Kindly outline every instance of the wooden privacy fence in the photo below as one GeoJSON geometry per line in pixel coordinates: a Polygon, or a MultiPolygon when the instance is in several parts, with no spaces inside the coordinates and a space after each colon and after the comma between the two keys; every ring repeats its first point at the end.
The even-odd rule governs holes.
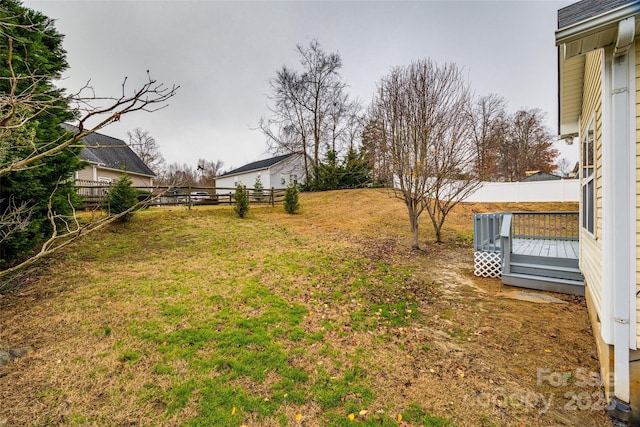
{"type": "MultiPolygon", "coordinates": [[[[146,206],[186,206],[190,208],[193,206],[227,204],[233,204],[236,188],[208,187],[198,187],[194,186],[176,187],[159,186],[154,188],[140,187],[135,187],[139,192],[139,201],[145,201],[146,206]]],[[[82,199],[82,208],[89,209],[101,207],[103,202],[109,193],[112,183],[105,182],[83,181],[77,180],[76,185],[77,191],[82,199]]],[[[258,191],[252,188],[247,188],[250,204],[269,204],[273,206],[283,202],[285,189],[265,189],[258,191]]]]}

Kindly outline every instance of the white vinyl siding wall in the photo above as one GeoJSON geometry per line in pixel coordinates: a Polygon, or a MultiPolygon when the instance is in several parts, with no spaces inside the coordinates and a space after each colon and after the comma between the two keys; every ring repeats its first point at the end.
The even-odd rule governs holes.
{"type": "Polygon", "coordinates": [[[303,154],[295,154],[267,168],[248,171],[232,175],[216,178],[217,194],[225,194],[229,192],[228,188],[234,188],[237,182],[241,182],[248,188],[253,188],[257,176],[260,175],[262,184],[265,189],[285,189],[289,184],[291,176],[295,175],[298,183],[300,184],[304,183],[305,174],[304,167],[304,159],[303,154]],[[285,184],[280,183],[282,175],[285,179],[285,184]]]}
{"type": "Polygon", "coordinates": [[[245,173],[226,177],[220,177],[216,178],[216,192],[219,194],[224,194],[228,193],[230,188],[235,188],[238,183],[243,184],[246,188],[251,189],[254,187],[256,179],[259,176],[264,189],[271,189],[272,183],[269,178],[269,173],[268,169],[261,169],[259,170],[249,171],[245,173]]]}
{"type": "MultiPolygon", "coordinates": [[[[640,292],[640,39],[636,39],[635,48],[635,58],[636,62],[635,66],[636,110],[635,116],[636,140],[636,293],[640,292]]],[[[636,297],[637,304],[636,305],[636,343],[640,349],[640,303],[636,297]]]]}
{"type": "Polygon", "coordinates": [[[290,183],[290,179],[294,174],[298,183],[304,183],[304,178],[305,174],[304,167],[304,154],[296,154],[272,166],[270,170],[271,178],[271,182],[273,183],[273,187],[277,189],[285,189],[290,183]],[[284,176],[284,184],[280,179],[284,176]]]}
{"type": "Polygon", "coordinates": [[[594,234],[581,228],[580,239],[580,266],[590,293],[594,307],[599,316],[602,311],[602,242],[600,238],[602,234],[602,93],[603,49],[587,53],[585,60],[585,76],[583,94],[583,103],[580,124],[580,139],[581,143],[591,122],[595,131],[595,144],[594,148],[595,162],[595,215],[594,234]]]}

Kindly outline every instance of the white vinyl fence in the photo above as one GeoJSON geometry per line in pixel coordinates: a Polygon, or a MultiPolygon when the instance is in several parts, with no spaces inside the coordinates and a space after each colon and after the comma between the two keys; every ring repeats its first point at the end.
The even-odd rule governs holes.
{"type": "Polygon", "coordinates": [[[524,202],[579,202],[580,189],[579,180],[575,179],[569,179],[567,180],[527,182],[510,182],[506,183],[498,182],[484,182],[477,190],[464,200],[466,202],[513,202],[517,203],[524,202]]]}

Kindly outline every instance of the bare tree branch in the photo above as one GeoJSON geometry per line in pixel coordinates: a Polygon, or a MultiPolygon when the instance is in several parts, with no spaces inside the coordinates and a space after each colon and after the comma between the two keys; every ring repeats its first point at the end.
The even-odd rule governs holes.
{"type": "Polygon", "coordinates": [[[470,91],[459,70],[453,63],[439,67],[430,60],[413,62],[410,66],[395,68],[379,82],[377,94],[370,109],[369,134],[378,140],[377,146],[381,147],[393,176],[394,195],[404,201],[408,210],[413,238],[413,247],[419,249],[419,217],[425,209],[429,213],[438,243],[442,240],[442,227],[447,214],[456,204],[477,187],[479,181],[471,174],[475,157],[469,133],[469,117],[470,91]]]}
{"type": "MultiPolygon", "coordinates": [[[[51,234],[36,253],[32,255],[27,259],[16,265],[0,271],[0,279],[7,277],[24,268],[32,265],[39,260],[52,254],[69,245],[85,235],[102,229],[130,213],[140,209],[148,204],[150,200],[143,200],[121,213],[113,215],[103,216],[99,218],[92,218],[84,223],[81,223],[76,213],[75,208],[70,200],[68,200],[69,205],[72,209],[72,215],[61,215],[55,212],[53,205],[54,191],[49,198],[47,215],[53,230],[51,234]]],[[[161,197],[171,188],[168,188],[163,191],[156,194],[152,197],[157,198],[161,197]]]]}
{"type": "MultiPolygon", "coordinates": [[[[166,87],[152,78],[147,70],[147,81],[129,95],[125,93],[126,77],[122,84],[122,94],[118,97],[96,97],[92,90],[91,96],[86,97],[81,94],[90,87],[86,86],[76,94],[66,99],[80,117],[77,123],[77,131],[67,133],[58,139],[38,146],[34,144],[31,153],[18,159],[13,159],[7,164],[0,161],[0,177],[12,172],[26,169],[44,158],[54,156],[58,153],[70,147],[78,144],[82,138],[103,128],[114,121],[118,121],[122,115],[137,111],[153,112],[166,107],[168,100],[176,94],[179,86],[166,87]],[[102,107],[93,105],[98,101],[102,102],[107,101],[107,105],[102,107]]],[[[53,96],[43,100],[28,89],[20,94],[15,94],[15,90],[19,77],[11,74],[12,89],[9,95],[0,97],[0,136],[7,131],[21,128],[40,114],[60,103],[61,98],[53,96]],[[23,112],[16,116],[17,111],[23,112]]],[[[36,81],[41,78],[33,74],[29,77],[33,83],[29,88],[34,88],[36,81]]],[[[11,60],[12,56],[9,54],[9,67],[12,71],[11,60]]]]}
{"type": "MultiPolygon", "coordinates": [[[[0,216],[0,244],[9,238],[15,233],[23,231],[27,228],[31,221],[33,206],[30,207],[26,202],[19,203],[21,205],[16,205],[15,200],[11,197],[9,200],[5,209],[0,216]]],[[[5,200],[0,200],[1,202],[5,200]]]]}

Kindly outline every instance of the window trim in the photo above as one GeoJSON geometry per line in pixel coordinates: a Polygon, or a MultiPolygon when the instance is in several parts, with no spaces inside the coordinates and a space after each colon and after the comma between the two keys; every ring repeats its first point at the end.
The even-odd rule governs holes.
{"type": "Polygon", "coordinates": [[[581,228],[594,238],[596,234],[596,186],[595,147],[596,140],[595,135],[595,118],[592,117],[581,140],[581,151],[580,159],[581,165],[580,169],[581,201],[580,211],[581,219],[581,228]]]}

